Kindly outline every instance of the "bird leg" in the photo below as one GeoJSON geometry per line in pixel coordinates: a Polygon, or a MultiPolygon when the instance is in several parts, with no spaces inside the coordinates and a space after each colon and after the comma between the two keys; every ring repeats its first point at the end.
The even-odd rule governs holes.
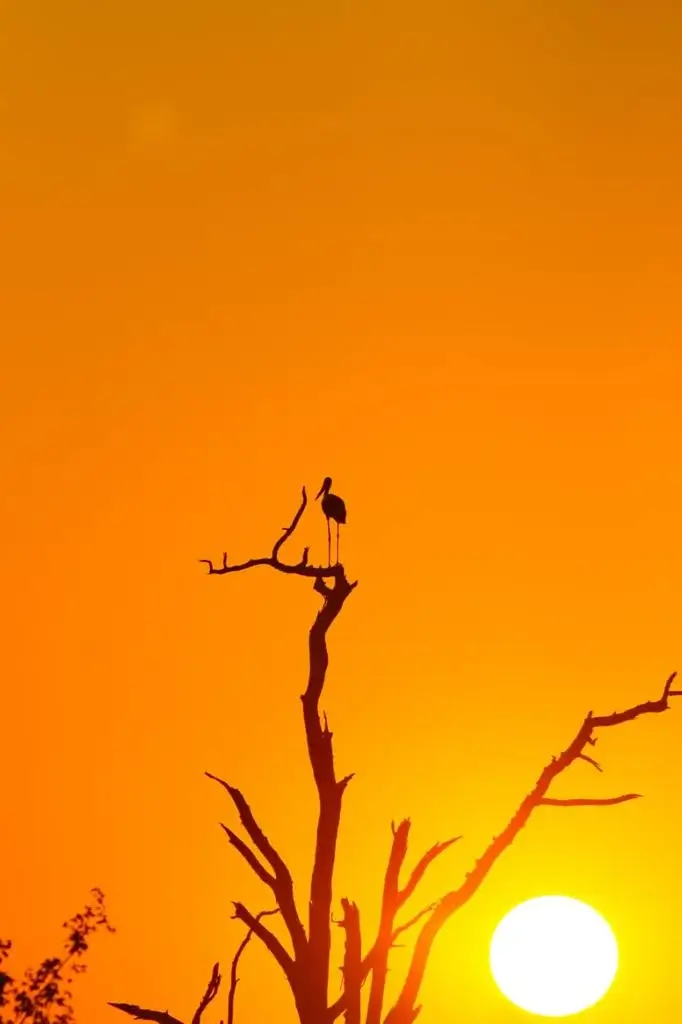
{"type": "Polygon", "coordinates": [[[340,527],[338,521],[336,524],[336,565],[340,564],[339,563],[339,535],[340,527]]]}
{"type": "Polygon", "coordinates": [[[327,522],[328,544],[328,567],[331,567],[331,533],[330,520],[327,516],[327,522]]]}

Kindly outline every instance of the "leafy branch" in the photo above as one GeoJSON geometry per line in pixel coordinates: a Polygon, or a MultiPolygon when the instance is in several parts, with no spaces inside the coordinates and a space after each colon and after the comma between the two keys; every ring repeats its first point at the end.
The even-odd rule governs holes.
{"type": "MultiPolygon", "coordinates": [[[[0,969],[0,1024],[72,1024],[74,1017],[71,985],[76,975],[85,971],[87,966],[81,961],[89,946],[89,936],[102,927],[112,934],[115,930],[109,922],[105,908],[104,895],[99,888],[92,888],[94,902],[62,925],[68,932],[64,955],[45,959],[37,968],[28,968],[20,980],[15,979],[4,971],[0,969]]],[[[11,940],[0,941],[0,967],[4,964],[12,948],[11,940]]]]}

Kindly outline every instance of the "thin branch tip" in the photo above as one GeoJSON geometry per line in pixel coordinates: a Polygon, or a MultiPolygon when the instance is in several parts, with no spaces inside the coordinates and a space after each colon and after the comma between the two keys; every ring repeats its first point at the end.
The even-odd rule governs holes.
{"type": "Polygon", "coordinates": [[[539,805],[562,807],[597,806],[610,806],[642,798],[642,794],[633,793],[613,797],[597,798],[555,798],[545,797],[539,800],[539,805]]]}
{"type": "MultiPolygon", "coordinates": [[[[228,996],[228,1005],[227,1020],[226,1024],[234,1024],[234,1010],[236,989],[239,981],[237,970],[239,961],[245,950],[253,934],[253,928],[249,927],[246,935],[239,946],[232,961],[230,976],[230,986],[228,996]]],[[[279,908],[271,910],[264,910],[258,913],[255,917],[255,921],[258,925],[263,917],[279,913],[279,908]]]]}
{"type": "Polygon", "coordinates": [[[578,755],[578,759],[584,760],[591,765],[598,771],[603,774],[603,770],[600,764],[594,759],[588,755],[582,753],[578,755]]]}

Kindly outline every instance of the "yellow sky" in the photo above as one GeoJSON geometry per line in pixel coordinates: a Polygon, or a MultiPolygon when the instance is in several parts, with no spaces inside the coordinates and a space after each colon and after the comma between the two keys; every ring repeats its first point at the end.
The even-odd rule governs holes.
{"type": "MultiPolygon", "coordinates": [[[[426,900],[458,882],[486,841],[500,829],[547,759],[571,738],[583,715],[654,696],[680,660],[680,303],[682,8],[671,0],[383,4],[109,2],[5,0],[0,10],[0,412],[5,484],[1,508],[4,812],[1,931],[15,940],[18,965],[58,949],[60,924],[100,884],[119,932],[94,943],[90,972],[78,982],[80,1018],[94,1024],[123,1019],[105,1001],[130,1000],[189,1019],[216,958],[226,967],[242,933],[230,919],[230,899],[269,905],[217,827],[232,812],[204,769],[240,785],[303,881],[308,867],[314,804],[299,719],[308,627],[318,602],[306,583],[262,570],[240,577],[206,578],[197,558],[266,553],[295,510],[302,483],[315,490],[328,472],[350,509],[342,550],[350,576],[361,581],[334,629],[326,706],[335,732],[339,773],[357,772],[347,795],[337,886],[374,922],[391,818],[412,815],[415,855],[440,838],[466,836],[436,867],[426,900]]],[[[578,765],[565,792],[642,791],[647,799],[618,809],[542,812],[477,897],[441,935],[423,993],[423,1024],[455,1019],[512,1024],[519,1016],[495,991],[485,962],[490,933],[510,905],[532,896],[557,891],[590,901],[611,921],[621,944],[622,967],[612,995],[583,1020],[675,1023],[682,1009],[677,943],[682,902],[679,872],[682,710],[614,732],[603,743],[604,777],[578,765]]],[[[277,971],[254,945],[240,972],[238,1024],[293,1023],[292,1008],[277,971]]],[[[324,519],[311,507],[300,537],[324,557],[324,519]]]]}

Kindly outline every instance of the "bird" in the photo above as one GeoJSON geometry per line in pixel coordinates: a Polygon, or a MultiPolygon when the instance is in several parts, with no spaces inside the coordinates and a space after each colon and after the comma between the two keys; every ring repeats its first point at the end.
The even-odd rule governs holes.
{"type": "Polygon", "coordinates": [[[343,499],[331,492],[332,481],[331,477],[326,477],[316,497],[316,501],[322,496],[321,507],[327,521],[328,545],[328,565],[331,566],[331,533],[330,520],[334,520],[336,524],[336,564],[339,565],[339,524],[346,524],[347,519],[346,508],[343,499]]]}

